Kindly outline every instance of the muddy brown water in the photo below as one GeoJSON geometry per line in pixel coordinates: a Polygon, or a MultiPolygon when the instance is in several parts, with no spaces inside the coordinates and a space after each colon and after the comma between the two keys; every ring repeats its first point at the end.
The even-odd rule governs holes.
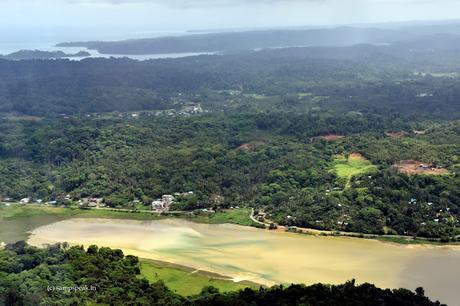
{"type": "Polygon", "coordinates": [[[419,286],[423,286],[427,295],[449,305],[460,305],[460,286],[457,279],[460,274],[460,248],[455,246],[446,247],[401,245],[364,239],[341,237],[319,237],[266,231],[248,227],[226,224],[218,225],[200,224],[178,219],[170,219],[154,221],[112,220],[102,219],[70,219],[38,227],[31,232],[29,243],[36,245],[66,241],[72,244],[81,244],[86,246],[93,244],[123,249],[125,253],[147,258],[169,262],[230,276],[236,280],[248,280],[267,285],[279,283],[342,283],[353,278],[359,283],[370,282],[385,288],[396,288],[403,287],[413,290],[419,286]]]}

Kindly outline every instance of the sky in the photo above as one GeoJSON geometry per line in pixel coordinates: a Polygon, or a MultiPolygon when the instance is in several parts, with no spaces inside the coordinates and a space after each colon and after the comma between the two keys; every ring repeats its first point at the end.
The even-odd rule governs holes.
{"type": "Polygon", "coordinates": [[[0,0],[0,42],[26,36],[30,39],[43,39],[47,37],[58,39],[65,37],[69,39],[115,39],[158,36],[165,34],[172,34],[187,30],[298,26],[350,24],[412,20],[460,19],[460,0],[0,0]]]}

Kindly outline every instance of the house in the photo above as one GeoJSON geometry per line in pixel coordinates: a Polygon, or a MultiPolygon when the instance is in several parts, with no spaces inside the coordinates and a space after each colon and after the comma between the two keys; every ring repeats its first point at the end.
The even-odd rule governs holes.
{"type": "Polygon", "coordinates": [[[192,104],[190,105],[183,106],[182,111],[183,114],[196,114],[204,112],[200,104],[192,104]]]}
{"type": "Polygon", "coordinates": [[[173,195],[163,195],[161,199],[157,199],[152,202],[152,210],[153,210],[157,212],[168,212],[170,209],[171,204],[174,202],[174,198],[175,199],[173,195]]]}
{"type": "Polygon", "coordinates": [[[215,211],[211,208],[205,208],[201,210],[202,212],[207,213],[215,213],[215,211]]]}
{"type": "MultiPolygon", "coordinates": [[[[265,222],[266,213],[260,212],[255,216],[255,219],[260,222],[265,222]]],[[[293,217],[291,216],[287,216],[288,219],[290,219],[293,217]]]]}
{"type": "Polygon", "coordinates": [[[430,168],[428,165],[424,164],[420,164],[419,167],[420,169],[425,170],[429,170],[430,168]]]}
{"type": "Polygon", "coordinates": [[[152,210],[153,210],[157,212],[161,212],[165,210],[165,206],[163,201],[161,200],[154,200],[152,203],[152,210]]]}
{"type": "Polygon", "coordinates": [[[103,198],[83,198],[80,203],[80,201],[79,200],[79,204],[83,206],[90,207],[101,207],[106,206],[102,204],[103,200],[103,198]]]}
{"type": "Polygon", "coordinates": [[[165,204],[165,205],[169,207],[173,202],[175,198],[174,197],[173,195],[164,195],[163,194],[162,199],[165,204]]]}
{"type": "Polygon", "coordinates": [[[89,205],[93,207],[96,207],[103,206],[102,201],[103,203],[103,198],[90,198],[89,201],[89,205]]]}
{"type": "Polygon", "coordinates": [[[194,193],[193,191],[190,191],[186,192],[175,192],[174,195],[177,196],[186,196],[193,195],[194,193]]]}

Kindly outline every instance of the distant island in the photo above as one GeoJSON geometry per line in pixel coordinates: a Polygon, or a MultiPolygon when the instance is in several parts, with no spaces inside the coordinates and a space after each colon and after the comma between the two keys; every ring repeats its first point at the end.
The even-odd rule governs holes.
{"type": "Polygon", "coordinates": [[[164,37],[115,41],[65,42],[55,46],[60,47],[84,47],[91,50],[96,50],[102,54],[113,54],[136,55],[199,52],[223,52],[298,46],[349,46],[359,44],[373,44],[388,43],[413,38],[412,34],[404,32],[386,29],[342,27],[330,29],[286,30],[282,29],[251,31],[198,34],[170,37],[164,37]]]}
{"type": "Polygon", "coordinates": [[[92,50],[96,50],[101,54],[141,55],[154,54],[187,53],[198,53],[209,52],[232,53],[236,51],[280,48],[287,47],[341,47],[365,44],[370,45],[386,45],[428,37],[442,33],[452,35],[460,35],[460,24],[454,23],[428,27],[421,25],[410,25],[381,28],[368,28],[347,26],[332,28],[310,29],[275,29],[219,32],[210,32],[206,33],[198,32],[189,35],[112,41],[65,42],[55,46],[60,47],[82,47],[92,50]]]}
{"type": "Polygon", "coordinates": [[[89,52],[83,51],[73,54],[69,54],[62,51],[53,51],[31,50],[22,50],[5,55],[0,55],[0,59],[17,60],[45,59],[65,58],[78,57],[88,57],[91,55],[89,52]]]}

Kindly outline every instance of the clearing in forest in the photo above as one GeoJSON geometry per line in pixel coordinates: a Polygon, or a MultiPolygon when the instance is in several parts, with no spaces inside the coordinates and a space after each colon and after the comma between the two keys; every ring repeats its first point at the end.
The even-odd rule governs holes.
{"type": "Polygon", "coordinates": [[[353,153],[348,156],[348,158],[343,155],[337,155],[334,161],[334,167],[333,169],[340,178],[347,178],[346,188],[349,187],[350,180],[353,176],[371,171],[377,168],[360,153],[353,153]]]}
{"type": "Polygon", "coordinates": [[[395,131],[391,131],[389,132],[385,132],[385,134],[387,137],[394,138],[399,138],[409,135],[409,133],[404,131],[400,131],[394,132],[395,131]]]}
{"type": "Polygon", "coordinates": [[[238,147],[237,146],[237,150],[249,151],[253,151],[259,149],[267,144],[267,141],[264,139],[260,139],[258,140],[257,140],[246,143],[243,144],[238,147]]]}
{"type": "Polygon", "coordinates": [[[315,137],[312,138],[312,141],[316,139],[320,139],[328,141],[337,141],[337,140],[345,138],[345,136],[344,135],[332,134],[326,134],[328,135],[323,135],[315,137]]]}
{"type": "Polygon", "coordinates": [[[416,175],[414,174],[437,175],[442,175],[449,174],[449,171],[447,169],[440,167],[434,167],[432,164],[414,160],[403,160],[394,164],[393,167],[402,173],[416,175]]]}

